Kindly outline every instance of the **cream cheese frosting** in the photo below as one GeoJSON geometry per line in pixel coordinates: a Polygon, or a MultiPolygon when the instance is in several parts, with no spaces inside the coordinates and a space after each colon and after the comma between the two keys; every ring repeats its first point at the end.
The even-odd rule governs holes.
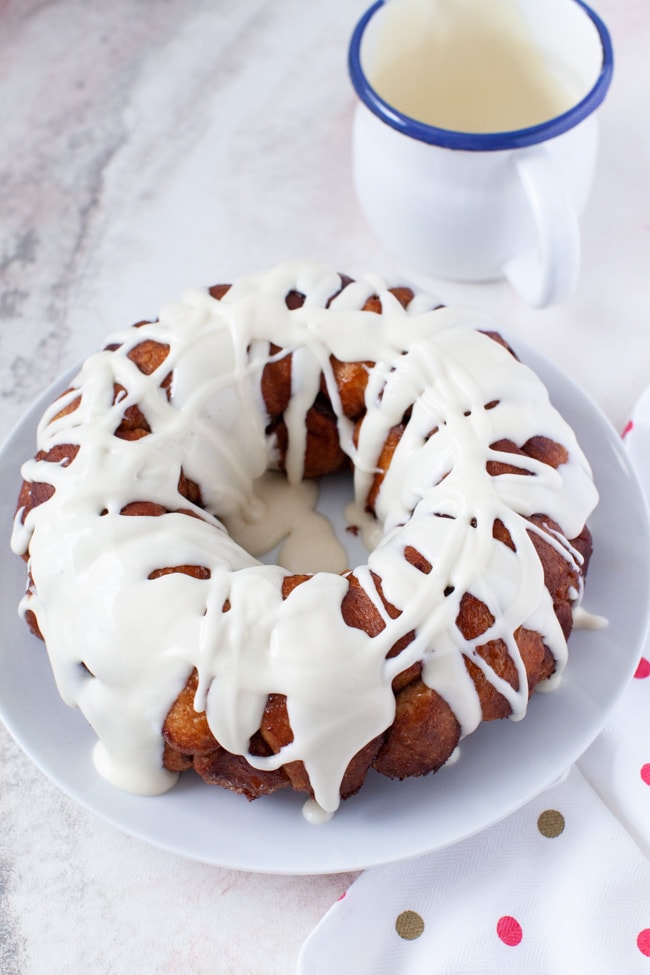
{"type": "Polygon", "coordinates": [[[482,331],[490,326],[473,311],[447,308],[420,294],[404,309],[383,280],[371,274],[341,289],[341,278],[329,267],[309,262],[291,262],[239,279],[219,301],[202,288],[188,291],[180,302],[163,308],[157,321],[110,335],[107,349],[87,358],[67,393],[48,409],[38,428],[38,451],[68,443],[78,448],[71,463],[30,460],[21,469],[26,482],[48,482],[55,490],[45,502],[16,516],[11,547],[29,557],[30,587],[20,606],[37,617],[62,699],[81,710],[99,738],[94,755],[98,772],[119,788],[149,795],[171,788],[177,776],[163,768],[161,727],[170,708],[195,667],[199,677],[195,702],[220,745],[261,769],[304,761],[318,806],[328,814],[338,808],[340,782],[351,757],[392,723],[396,707],[391,680],[417,660],[423,663],[422,679],[451,705],[465,737],[481,720],[480,702],[463,657],[471,659],[509,702],[514,720],[524,716],[529,698],[526,674],[513,634],[521,626],[539,632],[557,662],[551,684],[560,680],[568,650],[534,549],[530,516],[542,512],[560,527],[556,535],[543,534],[577,570],[582,558],[566,540],[578,536],[598,500],[589,464],[538,376],[482,331]],[[292,354],[292,396],[284,418],[288,428],[287,479],[296,486],[302,480],[306,415],[324,379],[337,419],[340,444],[353,463],[355,500],[350,516],[354,524],[371,524],[368,561],[353,570],[386,624],[375,637],[344,623],[340,607],[348,587],[345,573],[319,571],[283,599],[281,586],[290,569],[261,563],[230,536],[223,523],[264,517],[264,504],[254,487],[278,461],[261,390],[262,371],[278,347],[292,354]],[[520,445],[539,434],[565,446],[568,458],[558,469],[526,457],[526,475],[487,473],[487,462],[505,458],[490,445],[506,439],[520,445]],[[345,362],[373,362],[365,395],[366,413],[357,435],[343,413],[330,356],[345,362]],[[248,750],[270,693],[284,694],[294,739],[273,756],[252,756],[248,750]],[[475,641],[465,640],[456,624],[460,599],[468,591],[488,605],[495,623],[475,641]],[[383,442],[408,410],[411,416],[380,488],[372,520],[364,510],[383,442]],[[518,670],[518,689],[496,676],[475,647],[491,639],[503,639],[518,670]],[[127,354],[146,339],[169,347],[164,363],[147,376],[127,354]],[[113,434],[131,404],[145,414],[151,433],[128,442],[113,434]],[[160,517],[124,517],[120,510],[137,500],[154,501],[168,511],[160,517]],[[195,506],[179,493],[180,471],[201,487],[203,507],[195,506]],[[150,578],[160,566],[204,565],[206,579],[175,573],[150,578]],[[500,519],[514,542],[515,552],[492,537],[494,520],[500,519]],[[432,571],[420,572],[403,555],[410,546],[425,556],[432,571]],[[306,295],[303,306],[289,310],[284,298],[291,289],[306,295]],[[381,297],[382,315],[360,310],[372,294],[381,297]],[[401,652],[387,659],[387,652],[411,630],[415,636],[401,652]],[[386,600],[401,612],[395,617],[387,613],[376,579],[386,600]],[[171,374],[169,394],[160,385],[171,374]],[[116,383],[125,392],[113,402],[116,383]]]}

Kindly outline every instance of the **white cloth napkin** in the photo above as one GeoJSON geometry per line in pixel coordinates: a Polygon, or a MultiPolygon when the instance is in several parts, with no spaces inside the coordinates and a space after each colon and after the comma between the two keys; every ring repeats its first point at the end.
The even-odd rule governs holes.
{"type": "MultiPolygon", "coordinates": [[[[298,964],[299,975],[547,975],[650,975],[650,643],[603,733],[566,777],[506,820],[450,848],[404,862],[365,871],[322,920],[303,945],[298,964]]],[[[650,498],[650,388],[638,403],[624,438],[650,498]]]]}

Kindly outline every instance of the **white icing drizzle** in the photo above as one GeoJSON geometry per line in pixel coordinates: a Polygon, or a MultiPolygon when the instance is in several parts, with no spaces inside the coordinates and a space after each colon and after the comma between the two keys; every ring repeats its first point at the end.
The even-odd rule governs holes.
{"type": "Polygon", "coordinates": [[[417,660],[423,660],[423,679],[450,703],[466,736],[481,720],[480,703],[462,656],[467,655],[509,701],[516,720],[525,714],[528,692],[525,670],[513,634],[520,625],[538,631],[556,659],[555,682],[564,668],[567,650],[529,534],[529,516],[542,511],[560,526],[555,545],[572,566],[580,559],[564,539],[577,536],[598,500],[588,464],[566,422],[554,411],[541,380],[477,328],[487,326],[472,312],[442,308],[419,294],[405,311],[381,279],[369,276],[339,291],[340,279],[329,267],[297,261],[238,280],[219,302],[200,289],[187,292],[182,302],[163,309],[159,321],[110,336],[118,351],[102,351],[86,360],[70,391],[47,411],[38,430],[39,451],[61,444],[79,445],[71,464],[29,460],[22,470],[25,480],[50,482],[55,493],[26,516],[17,511],[12,544],[17,553],[29,552],[33,585],[20,606],[37,617],[63,700],[80,708],[98,735],[95,763],[100,773],[121,788],[146,793],[165,791],[176,777],[161,767],[161,725],[194,666],[200,675],[196,701],[220,744],[260,768],[275,768],[299,758],[306,764],[318,808],[329,814],[338,807],[341,778],[353,754],[392,723],[395,705],[391,679],[417,660]],[[349,585],[342,575],[319,571],[282,600],[281,585],[287,569],[261,564],[229,536],[222,524],[260,517],[257,482],[274,463],[275,445],[265,432],[267,421],[260,386],[271,343],[292,352],[292,400],[287,412],[289,481],[301,481],[306,411],[315,399],[323,373],[335,410],[340,406],[329,355],[344,361],[375,361],[366,392],[367,413],[355,448],[351,422],[339,414],[339,438],[355,466],[356,523],[360,523],[381,446],[407,410],[413,411],[376,500],[376,543],[366,565],[353,570],[384,619],[385,627],[375,638],[343,622],[340,607],[349,585]],[[525,458],[527,476],[487,474],[488,459],[519,461],[488,446],[505,437],[521,445],[537,434],[564,444],[570,459],[558,469],[525,458]],[[271,757],[248,756],[248,740],[258,728],[269,692],[285,694],[294,741],[271,757]],[[496,622],[477,641],[465,641],[454,622],[465,591],[487,604],[496,622]],[[517,691],[494,675],[475,647],[501,637],[506,643],[520,675],[517,691]],[[126,354],[148,338],[170,346],[166,360],[152,375],[143,374],[126,354]],[[113,436],[126,407],[138,404],[152,433],[131,443],[113,436]],[[180,512],[194,507],[177,491],[180,471],[200,485],[206,510],[195,508],[196,519],[180,512]],[[136,500],[156,501],[170,512],[159,517],[126,517],[119,511],[136,500]],[[182,565],[204,565],[211,577],[199,580],[178,572],[150,579],[155,568],[182,565]],[[425,575],[405,560],[405,547],[417,548],[433,567],[425,575]],[[491,536],[497,517],[510,532],[517,554],[491,536]],[[386,660],[388,650],[411,629],[416,636],[403,652],[386,660]],[[289,311],[283,298],[292,289],[307,296],[303,307],[289,311]],[[383,315],[358,310],[373,293],[381,295],[383,315]],[[384,597],[402,613],[391,619],[373,582],[373,573],[381,579],[384,597]],[[173,378],[170,399],[159,385],[171,371],[173,378]],[[114,383],[129,391],[113,405],[114,383]],[[76,409],[61,417],[59,411],[82,395],[76,409]]]}

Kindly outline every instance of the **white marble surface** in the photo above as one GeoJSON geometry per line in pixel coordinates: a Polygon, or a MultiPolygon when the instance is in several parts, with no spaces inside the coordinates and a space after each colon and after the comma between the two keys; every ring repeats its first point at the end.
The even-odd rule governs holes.
{"type": "MultiPolygon", "coordinates": [[[[370,269],[392,275],[396,263],[371,235],[358,212],[351,183],[348,148],[354,97],[346,75],[346,41],[367,0],[243,0],[239,5],[221,0],[114,0],[109,4],[69,0],[1,0],[0,5],[0,437],[4,437],[40,391],[70,365],[95,348],[110,329],[148,316],[187,285],[210,283],[296,256],[323,259],[352,274],[370,269]]],[[[285,973],[293,971],[300,943],[350,881],[350,876],[294,878],[244,874],[186,861],[121,834],[66,798],[36,770],[0,725],[0,971],[5,975],[52,973],[285,973]]],[[[583,222],[583,265],[578,293],[565,306],[532,312],[501,283],[471,286],[433,280],[431,287],[447,301],[463,301],[491,311],[507,328],[550,355],[590,394],[620,430],[650,377],[650,123],[648,119],[650,16],[645,0],[599,0],[594,4],[611,28],[616,54],[615,81],[601,113],[601,151],[594,192],[583,222]]]]}

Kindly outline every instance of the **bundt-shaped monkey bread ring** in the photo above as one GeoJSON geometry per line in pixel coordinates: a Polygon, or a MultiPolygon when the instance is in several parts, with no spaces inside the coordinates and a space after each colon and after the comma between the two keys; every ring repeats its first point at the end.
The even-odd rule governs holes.
{"type": "Polygon", "coordinates": [[[114,785],[141,794],[165,791],[183,769],[252,798],[287,787],[307,793],[327,813],[360,788],[370,767],[397,779],[436,771],[482,720],[523,717],[533,688],[557,681],[565,665],[573,609],[580,601],[592,542],[585,524],[597,500],[590,469],[571,429],[551,404],[543,384],[477,316],[437,305],[431,298],[369,276],[355,282],[321,265],[296,261],[207,290],[192,290],[153,321],[120,331],[84,363],[72,386],[50,407],[39,426],[37,456],[25,464],[12,545],[28,562],[28,588],[20,607],[31,627],[45,641],[60,693],[68,704],[79,706],[96,733],[95,766],[114,785]],[[354,481],[354,524],[372,539],[366,564],[344,571],[305,574],[257,561],[223,527],[230,517],[263,518],[255,487],[268,469],[284,470],[290,483],[350,468],[354,481]]]}

